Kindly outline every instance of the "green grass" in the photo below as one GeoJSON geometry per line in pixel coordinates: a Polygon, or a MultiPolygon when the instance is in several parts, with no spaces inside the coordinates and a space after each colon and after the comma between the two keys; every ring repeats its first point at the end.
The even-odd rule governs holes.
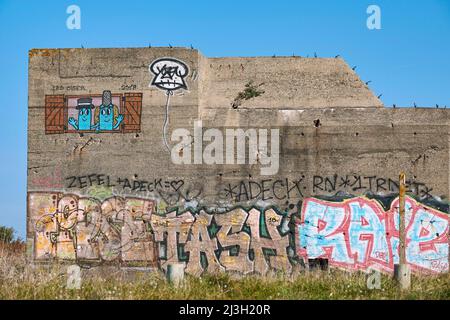
{"type": "Polygon", "coordinates": [[[200,278],[188,277],[182,287],[178,288],[168,284],[161,273],[137,274],[131,279],[118,270],[111,272],[106,272],[107,276],[100,276],[90,273],[82,278],[82,286],[80,290],[72,290],[66,289],[67,278],[66,271],[67,266],[54,264],[50,267],[40,266],[33,267],[27,263],[22,252],[18,253],[5,252],[0,249],[0,299],[210,299],[349,299],[353,300],[362,299],[450,299],[450,277],[449,273],[436,276],[425,275],[412,277],[412,289],[403,292],[398,289],[394,280],[389,276],[382,275],[381,289],[368,290],[366,283],[366,275],[362,273],[348,273],[336,270],[332,270],[328,272],[300,273],[294,277],[273,276],[265,277],[248,276],[239,279],[228,274],[208,275],[200,278]]]}

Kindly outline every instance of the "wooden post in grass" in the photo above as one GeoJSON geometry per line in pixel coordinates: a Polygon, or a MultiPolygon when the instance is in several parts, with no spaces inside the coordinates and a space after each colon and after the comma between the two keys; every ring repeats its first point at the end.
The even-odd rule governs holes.
{"type": "Polygon", "coordinates": [[[179,287],[183,283],[185,270],[184,271],[185,265],[182,263],[171,263],[173,264],[168,264],[167,268],[167,272],[166,276],[169,283],[173,284],[175,287],[179,287]]]}
{"type": "Polygon", "coordinates": [[[410,288],[411,280],[411,275],[409,266],[406,260],[406,240],[405,219],[406,221],[405,212],[405,205],[406,183],[406,178],[405,173],[401,172],[399,177],[400,181],[399,186],[399,264],[394,265],[394,275],[399,284],[399,285],[402,290],[410,288]]]}
{"type": "Polygon", "coordinates": [[[400,174],[399,193],[399,238],[400,242],[399,253],[399,264],[406,264],[406,254],[405,245],[406,241],[405,236],[405,205],[406,181],[405,183],[406,178],[403,172],[400,174]]]}

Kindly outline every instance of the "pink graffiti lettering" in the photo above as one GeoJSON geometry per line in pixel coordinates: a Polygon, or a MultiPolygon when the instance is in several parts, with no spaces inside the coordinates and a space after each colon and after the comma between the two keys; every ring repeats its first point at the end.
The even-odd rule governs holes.
{"type": "MultiPolygon", "coordinates": [[[[398,199],[393,201],[389,210],[385,210],[377,201],[362,197],[358,197],[338,202],[332,202],[311,198],[305,199],[302,209],[300,222],[296,226],[297,250],[299,256],[306,260],[318,258],[327,258],[330,265],[347,269],[364,270],[371,268],[387,272],[392,272],[395,264],[399,262],[398,252],[399,242],[399,228],[398,199]]],[[[448,271],[448,215],[439,211],[416,202],[412,197],[406,197],[406,258],[408,263],[414,271],[435,272],[441,272],[448,271]]]]}

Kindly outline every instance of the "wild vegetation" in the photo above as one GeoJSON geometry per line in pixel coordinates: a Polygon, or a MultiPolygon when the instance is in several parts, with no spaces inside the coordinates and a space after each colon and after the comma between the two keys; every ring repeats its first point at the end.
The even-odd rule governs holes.
{"type": "Polygon", "coordinates": [[[81,285],[80,289],[68,289],[68,265],[59,264],[45,265],[33,265],[27,261],[24,242],[8,238],[8,242],[0,240],[0,299],[212,299],[352,299],[450,299],[450,274],[413,276],[411,290],[401,292],[391,276],[382,275],[380,289],[369,289],[367,285],[367,275],[363,273],[350,273],[337,270],[310,272],[304,272],[292,277],[277,275],[266,277],[247,276],[239,279],[229,274],[207,275],[200,278],[188,277],[183,285],[177,288],[167,283],[163,274],[158,272],[126,274],[118,269],[110,270],[101,275],[89,270],[82,270],[81,285]]]}
{"type": "Polygon", "coordinates": [[[245,88],[244,90],[239,92],[233,101],[232,105],[233,109],[237,108],[241,105],[244,100],[249,100],[253,98],[257,97],[265,93],[265,91],[260,89],[259,88],[265,84],[263,83],[258,84],[260,85],[256,85],[252,82],[254,81],[249,81],[249,82],[245,84],[245,88]]]}

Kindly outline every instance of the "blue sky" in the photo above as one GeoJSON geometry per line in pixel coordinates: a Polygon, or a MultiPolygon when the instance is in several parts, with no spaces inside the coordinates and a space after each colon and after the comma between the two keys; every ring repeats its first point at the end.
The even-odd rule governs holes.
{"type": "Polygon", "coordinates": [[[0,193],[0,225],[13,226],[21,237],[25,237],[26,205],[27,95],[27,76],[28,50],[32,48],[85,47],[132,47],[159,46],[193,46],[208,56],[253,56],[292,55],[330,57],[340,54],[351,66],[357,66],[356,71],[365,82],[371,80],[370,86],[386,105],[411,106],[414,102],[419,106],[450,105],[450,0],[351,0],[333,1],[319,0],[235,1],[231,0],[205,1],[170,0],[158,1],[50,1],[0,0],[0,12],[1,66],[0,91],[5,100],[0,107],[3,115],[0,127],[1,140],[0,193]],[[69,30],[66,26],[66,7],[76,3],[81,9],[81,30],[69,30]],[[381,8],[381,30],[370,30],[366,27],[367,7],[373,3],[381,8]]]}

